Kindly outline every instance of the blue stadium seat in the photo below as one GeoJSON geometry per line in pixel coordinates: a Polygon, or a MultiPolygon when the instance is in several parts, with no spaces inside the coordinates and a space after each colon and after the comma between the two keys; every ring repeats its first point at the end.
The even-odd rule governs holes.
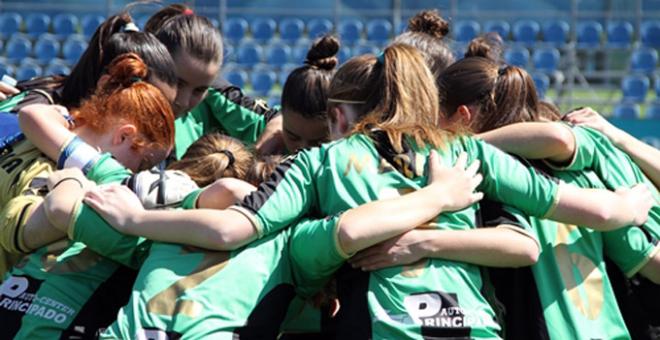
{"type": "Polygon", "coordinates": [[[551,47],[546,47],[544,48],[540,48],[535,50],[532,57],[535,69],[538,71],[546,73],[552,73],[558,70],[559,66],[560,59],[560,55],[559,51],[555,48],[551,47]]]}
{"type": "Polygon", "coordinates": [[[529,50],[525,47],[521,46],[513,46],[504,52],[504,58],[507,64],[524,68],[529,64],[530,56],[529,50]]]}
{"type": "Polygon", "coordinates": [[[366,54],[370,54],[375,55],[379,54],[381,50],[376,46],[372,44],[368,43],[360,43],[352,49],[353,55],[353,56],[357,56],[366,54]]]}
{"type": "Polygon", "coordinates": [[[223,37],[228,40],[234,44],[240,43],[240,40],[244,38],[248,29],[248,24],[246,20],[242,18],[228,18],[223,24],[223,37]]]}
{"type": "Polygon", "coordinates": [[[58,57],[60,50],[60,43],[54,35],[48,34],[42,34],[37,40],[34,46],[34,57],[38,60],[41,65],[45,64],[58,57]]]}
{"type": "Polygon", "coordinates": [[[15,75],[15,71],[13,66],[4,58],[0,57],[0,77],[1,77],[6,74],[6,75],[14,77],[13,76],[15,75]]]}
{"type": "Polygon", "coordinates": [[[614,107],[613,116],[617,118],[628,119],[638,119],[640,116],[640,112],[641,112],[639,104],[626,102],[622,102],[614,107]]]}
{"type": "Polygon", "coordinates": [[[32,44],[30,40],[25,36],[21,35],[15,35],[7,41],[6,50],[6,56],[8,61],[15,64],[19,62],[30,55],[32,48],[32,44]]]}
{"type": "Polygon", "coordinates": [[[224,72],[224,76],[227,81],[232,84],[238,87],[243,88],[247,82],[248,77],[246,72],[242,70],[238,69],[232,69],[234,70],[229,70],[224,72]]]}
{"type": "Polygon", "coordinates": [[[291,58],[291,48],[287,45],[283,43],[275,43],[266,47],[266,59],[267,63],[278,68],[290,62],[291,58]]]}
{"type": "Polygon", "coordinates": [[[267,103],[268,103],[268,106],[272,108],[281,105],[281,94],[277,95],[275,95],[269,96],[267,103]]]}
{"type": "Polygon", "coordinates": [[[143,31],[150,17],[149,15],[143,14],[139,14],[141,15],[134,16],[134,21],[137,26],[143,31]]]}
{"type": "Polygon", "coordinates": [[[645,101],[646,95],[649,90],[650,84],[648,77],[644,75],[630,75],[623,78],[622,82],[623,100],[626,101],[638,103],[642,103],[645,101]]]}
{"type": "Polygon", "coordinates": [[[235,48],[231,45],[223,45],[223,64],[224,64],[237,61],[236,60],[236,55],[235,48]]]}
{"type": "Polygon", "coordinates": [[[53,32],[59,39],[63,40],[68,36],[72,34],[76,34],[78,30],[79,23],[78,18],[71,14],[59,14],[54,17],[53,22],[53,32]]]}
{"type": "Polygon", "coordinates": [[[630,47],[634,30],[632,24],[626,21],[619,21],[617,22],[612,22],[608,23],[607,28],[607,46],[611,48],[626,48],[630,47]]]}
{"type": "Polygon", "coordinates": [[[368,22],[366,27],[367,35],[367,40],[377,43],[382,44],[388,42],[392,35],[392,24],[388,20],[382,19],[375,19],[368,22]]]}
{"type": "Polygon", "coordinates": [[[657,21],[652,21],[644,22],[641,27],[641,40],[643,45],[656,48],[660,47],[660,20],[655,20],[657,21]]]}
{"type": "Polygon", "coordinates": [[[473,20],[463,20],[461,21],[457,21],[453,28],[454,34],[454,39],[461,43],[467,43],[480,34],[480,27],[479,23],[473,20]]]}
{"type": "Polygon", "coordinates": [[[252,72],[250,79],[253,90],[258,96],[267,96],[276,81],[276,75],[273,71],[267,70],[258,70],[252,72]]]}
{"type": "Polygon", "coordinates": [[[50,23],[50,18],[48,15],[41,13],[32,13],[27,16],[26,21],[26,33],[33,38],[37,38],[40,35],[49,31],[50,23]]]}
{"type": "Polygon", "coordinates": [[[647,107],[645,114],[645,117],[648,119],[660,120],[660,102],[657,101],[651,105],[647,107]]]}
{"type": "Polygon", "coordinates": [[[346,19],[340,22],[338,31],[341,42],[344,44],[351,46],[358,42],[362,38],[363,24],[359,20],[355,19],[346,19]]]}
{"type": "Polygon", "coordinates": [[[245,42],[238,47],[237,54],[237,63],[243,66],[248,67],[252,67],[259,63],[263,60],[263,51],[262,47],[258,44],[254,42],[245,42]]]}
{"type": "Polygon", "coordinates": [[[88,45],[86,41],[82,36],[78,35],[72,35],[66,40],[62,48],[62,53],[65,60],[71,65],[75,64],[86,49],[88,45]]]}
{"type": "Polygon", "coordinates": [[[43,74],[44,76],[49,75],[67,75],[70,73],[71,69],[63,59],[62,59],[56,58],[58,59],[53,59],[48,65],[44,71],[43,74]]]}
{"type": "Polygon", "coordinates": [[[546,74],[537,72],[533,72],[531,76],[535,84],[535,85],[537,91],[538,97],[542,99],[544,98],[546,93],[550,86],[550,79],[546,74]]]}
{"type": "Polygon", "coordinates": [[[41,76],[42,72],[42,68],[36,63],[29,62],[27,63],[22,63],[18,68],[16,72],[16,78],[18,81],[27,80],[36,77],[41,76]]]}
{"type": "Polygon", "coordinates": [[[100,15],[96,15],[88,14],[83,17],[81,21],[82,33],[86,39],[90,39],[93,35],[98,27],[104,22],[105,18],[100,15]]]}
{"type": "Polygon", "coordinates": [[[342,64],[348,60],[352,57],[353,57],[353,54],[351,50],[348,46],[341,46],[337,54],[337,59],[338,57],[339,64],[342,64]]]}
{"type": "Polygon", "coordinates": [[[288,63],[290,64],[283,65],[280,72],[278,76],[278,80],[279,84],[283,87],[290,73],[298,67],[299,67],[299,65],[288,63]]]}
{"type": "Polygon", "coordinates": [[[603,31],[602,25],[596,21],[587,21],[583,22],[580,22],[577,27],[577,45],[579,48],[586,49],[598,48],[601,44],[601,38],[603,31]]]}
{"type": "Polygon", "coordinates": [[[659,101],[660,101],[660,76],[656,76],[655,79],[655,83],[654,81],[655,87],[654,85],[656,96],[656,100],[659,101]]]}
{"type": "Polygon", "coordinates": [[[267,18],[258,18],[253,21],[250,27],[253,39],[263,43],[268,42],[274,37],[275,32],[277,24],[273,19],[267,18]]]}
{"type": "Polygon", "coordinates": [[[398,35],[403,33],[407,30],[408,26],[408,20],[402,20],[402,22],[400,22],[398,28],[397,26],[397,30],[395,33],[395,35],[398,35]]]}
{"type": "Polygon", "coordinates": [[[3,41],[0,37],[0,56],[3,55],[4,49],[4,39],[3,41]]]}
{"type": "Polygon", "coordinates": [[[289,43],[294,43],[301,39],[303,35],[304,27],[304,22],[297,18],[286,18],[281,21],[279,25],[280,38],[285,41],[289,43]]]}
{"type": "Polygon", "coordinates": [[[309,50],[310,46],[309,44],[300,44],[300,43],[293,47],[292,53],[291,60],[294,64],[301,65],[306,59],[307,54],[309,50]]]}
{"type": "Polygon", "coordinates": [[[540,26],[537,21],[529,20],[522,20],[515,23],[513,29],[513,33],[514,41],[528,45],[533,45],[537,40],[538,34],[540,30],[540,26]]]}
{"type": "Polygon", "coordinates": [[[560,47],[566,44],[567,39],[568,40],[570,28],[569,24],[563,20],[557,20],[546,23],[543,28],[543,41],[547,43],[551,44],[556,47],[560,47]]]}
{"type": "Polygon", "coordinates": [[[645,47],[641,47],[641,48],[634,50],[631,56],[631,70],[635,72],[651,73],[654,72],[659,58],[657,50],[652,48],[645,47]]]}
{"type": "Polygon", "coordinates": [[[318,19],[313,19],[308,22],[307,27],[308,36],[312,39],[319,37],[328,33],[331,33],[333,29],[333,25],[331,21],[327,19],[323,18],[316,18],[318,19]]]}
{"type": "Polygon", "coordinates": [[[501,20],[493,20],[487,21],[484,25],[483,32],[495,32],[499,34],[502,38],[502,39],[506,40],[509,38],[510,30],[510,26],[508,22],[501,20]]]}
{"type": "Polygon", "coordinates": [[[0,34],[4,39],[8,39],[20,30],[22,21],[22,17],[18,13],[9,12],[0,14],[0,34]]]}

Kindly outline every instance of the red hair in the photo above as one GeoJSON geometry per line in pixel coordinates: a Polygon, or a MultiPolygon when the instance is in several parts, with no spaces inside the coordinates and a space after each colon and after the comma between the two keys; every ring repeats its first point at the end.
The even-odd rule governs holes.
{"type": "Polygon", "coordinates": [[[147,77],[148,68],[137,54],[131,53],[126,53],[115,58],[108,67],[109,80],[98,85],[94,94],[87,100],[83,102],[79,109],[73,111],[72,115],[78,125],[86,125],[96,132],[102,133],[119,123],[136,125],[139,135],[134,144],[134,148],[153,147],[171,148],[174,142],[174,116],[170,104],[159,89],[143,80],[147,77]]]}

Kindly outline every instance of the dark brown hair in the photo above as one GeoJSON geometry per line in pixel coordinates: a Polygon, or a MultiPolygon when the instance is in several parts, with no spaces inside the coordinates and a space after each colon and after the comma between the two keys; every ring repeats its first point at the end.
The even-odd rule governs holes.
{"type": "Polygon", "coordinates": [[[94,94],[88,99],[83,102],[79,109],[72,110],[71,114],[77,125],[85,125],[98,132],[106,131],[111,124],[118,121],[128,122],[135,125],[141,136],[135,140],[134,148],[138,149],[147,146],[153,146],[171,149],[174,142],[174,116],[169,103],[158,88],[141,80],[147,77],[148,69],[140,57],[133,53],[126,53],[119,56],[112,61],[108,67],[109,80],[98,85],[94,94]]]}
{"type": "Polygon", "coordinates": [[[184,172],[201,187],[205,187],[221,177],[232,177],[245,180],[253,161],[253,155],[245,146],[242,142],[234,138],[217,133],[212,133],[203,136],[191,145],[183,155],[182,159],[171,164],[167,169],[180,170],[184,172]]]}
{"type": "Polygon", "coordinates": [[[293,70],[289,75],[283,87],[282,94],[282,113],[294,112],[299,114],[306,118],[310,118],[327,119],[327,114],[326,109],[327,95],[331,79],[338,61],[336,56],[339,50],[340,46],[338,39],[332,36],[326,35],[314,41],[307,55],[304,65],[293,70]]]}
{"type": "Polygon", "coordinates": [[[472,39],[468,45],[464,56],[465,58],[474,57],[481,57],[486,58],[500,65],[504,64],[503,54],[504,44],[502,39],[497,32],[489,32],[472,39]]]}
{"type": "Polygon", "coordinates": [[[445,70],[438,79],[438,87],[440,95],[440,105],[442,109],[449,117],[453,115],[461,105],[472,105],[476,107],[469,129],[475,133],[487,131],[516,122],[537,121],[538,100],[534,83],[528,73],[523,69],[513,66],[500,66],[491,60],[480,57],[472,57],[460,60],[445,70]]]}
{"type": "MultiPolygon", "coordinates": [[[[418,50],[406,44],[393,44],[384,49],[382,56],[365,55],[352,58],[339,68],[332,80],[329,92],[329,109],[342,103],[353,106],[360,116],[353,132],[367,133],[374,128],[385,130],[396,152],[403,151],[402,140],[404,136],[412,137],[420,147],[429,144],[437,148],[443,144],[445,133],[439,129],[439,111],[436,86],[431,73],[418,50]]],[[[331,120],[336,118],[330,115],[331,120]]]]}
{"type": "Polygon", "coordinates": [[[443,19],[437,10],[426,10],[418,13],[408,21],[407,31],[394,38],[393,43],[401,43],[410,45],[416,48],[421,52],[428,66],[436,78],[444,69],[456,61],[451,49],[447,44],[444,39],[449,33],[449,25],[447,21],[443,19]]]}
{"type": "Polygon", "coordinates": [[[152,33],[163,43],[172,55],[175,55],[180,49],[195,58],[207,63],[221,63],[223,51],[222,46],[222,39],[220,33],[212,24],[208,18],[194,14],[192,9],[182,4],[173,4],[163,8],[152,16],[150,18],[145,25],[145,31],[152,33]]]}
{"type": "Polygon", "coordinates": [[[82,101],[94,92],[97,82],[112,60],[121,54],[133,52],[138,54],[150,70],[147,81],[151,81],[152,76],[172,86],[176,86],[177,79],[174,69],[174,63],[166,48],[153,35],[142,32],[123,32],[126,25],[133,22],[131,16],[126,12],[122,12],[107,19],[97,28],[89,43],[87,48],[81,56],[68,77],[64,80],[61,98],[61,104],[70,108],[78,107],[82,101]]]}
{"type": "Polygon", "coordinates": [[[550,121],[560,121],[562,118],[562,114],[559,108],[554,104],[544,100],[538,101],[538,119],[544,119],[550,121]]]}

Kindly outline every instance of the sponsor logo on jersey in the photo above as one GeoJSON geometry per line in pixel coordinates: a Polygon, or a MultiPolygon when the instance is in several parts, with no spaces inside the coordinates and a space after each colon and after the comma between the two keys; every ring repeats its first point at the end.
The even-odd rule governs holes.
{"type": "Polygon", "coordinates": [[[44,296],[40,296],[36,293],[41,283],[27,277],[11,276],[0,285],[0,314],[13,314],[28,315],[41,318],[47,320],[51,320],[58,324],[63,324],[77,313],[75,310],[67,305],[49,297],[44,296]]]}

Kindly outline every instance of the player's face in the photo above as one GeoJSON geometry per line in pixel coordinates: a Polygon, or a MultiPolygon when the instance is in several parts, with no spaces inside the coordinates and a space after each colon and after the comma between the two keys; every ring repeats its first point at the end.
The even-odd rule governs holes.
{"type": "Polygon", "coordinates": [[[172,107],[174,103],[177,95],[177,88],[166,83],[156,77],[152,77],[150,81],[151,84],[158,88],[170,104],[172,107]]]}
{"type": "Polygon", "coordinates": [[[328,132],[327,120],[323,119],[307,118],[296,112],[290,111],[282,112],[283,116],[283,137],[285,145],[288,151],[292,153],[304,148],[317,146],[327,141],[329,137],[328,132]]]}
{"type": "Polygon", "coordinates": [[[111,152],[114,158],[120,163],[135,172],[149,169],[155,166],[167,157],[170,151],[168,148],[156,147],[141,147],[137,148],[133,147],[124,147],[116,148],[111,152]]]}
{"type": "Polygon", "coordinates": [[[176,116],[180,116],[195,107],[205,96],[209,87],[215,79],[220,68],[220,62],[215,62],[207,63],[196,58],[183,51],[178,51],[173,56],[176,66],[176,71],[178,79],[177,92],[173,107],[176,116]]]}

